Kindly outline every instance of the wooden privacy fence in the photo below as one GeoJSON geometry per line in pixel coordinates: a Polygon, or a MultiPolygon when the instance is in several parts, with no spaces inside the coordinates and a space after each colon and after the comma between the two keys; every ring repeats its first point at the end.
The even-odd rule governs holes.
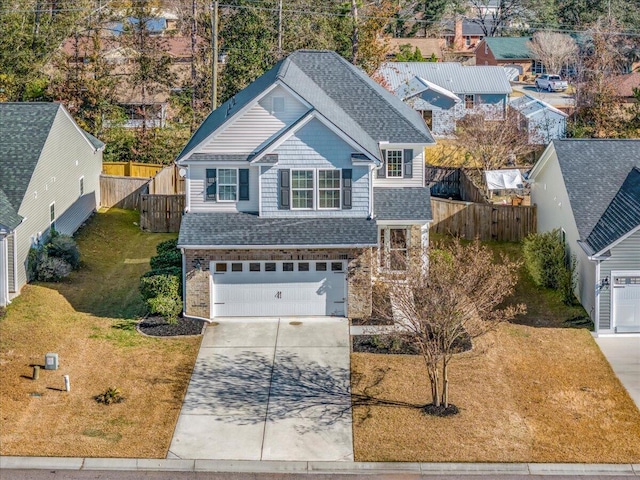
{"type": "Polygon", "coordinates": [[[133,162],[104,162],[102,170],[104,174],[109,175],[124,176],[129,177],[150,178],[154,176],[165,167],[164,165],[133,162]]]}
{"type": "Polygon", "coordinates": [[[431,203],[433,218],[431,232],[454,235],[469,239],[478,238],[483,241],[493,240],[518,242],[531,233],[535,233],[537,223],[536,206],[524,206],[498,205],[441,199],[431,197],[431,203]]]}
{"type": "Polygon", "coordinates": [[[425,168],[425,185],[430,187],[431,195],[435,197],[461,199],[465,201],[480,203],[488,203],[485,193],[473,183],[464,169],[456,167],[438,167],[426,165],[425,168]]]}
{"type": "Polygon", "coordinates": [[[185,183],[184,178],[179,175],[179,168],[175,165],[165,167],[159,171],[155,175],[149,182],[149,194],[165,194],[170,195],[185,193],[185,183]]]}
{"type": "Polygon", "coordinates": [[[131,177],[106,175],[102,174],[100,177],[101,201],[101,206],[109,208],[114,207],[128,209],[139,209],[140,201],[140,195],[148,193],[148,186],[149,180],[144,178],[137,178],[131,177]]]}
{"type": "Polygon", "coordinates": [[[142,230],[153,232],[178,232],[180,227],[181,220],[185,204],[185,195],[181,194],[167,195],[142,194],[140,197],[140,226],[142,230]]]}

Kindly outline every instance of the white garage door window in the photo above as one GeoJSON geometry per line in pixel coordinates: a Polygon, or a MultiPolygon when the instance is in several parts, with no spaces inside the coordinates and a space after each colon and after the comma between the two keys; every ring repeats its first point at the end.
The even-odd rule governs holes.
{"type": "Polygon", "coordinates": [[[612,272],[612,315],[614,323],[615,331],[619,333],[640,332],[640,272],[612,272]]]}
{"type": "Polygon", "coordinates": [[[211,262],[212,287],[211,292],[212,317],[290,316],[346,316],[346,261],[338,260],[322,261],[265,261],[211,262]]]}

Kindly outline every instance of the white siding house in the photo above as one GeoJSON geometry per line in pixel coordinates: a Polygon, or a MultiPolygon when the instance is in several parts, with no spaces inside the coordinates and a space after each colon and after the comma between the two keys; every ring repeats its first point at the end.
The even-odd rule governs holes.
{"type": "Polygon", "coordinates": [[[100,190],[99,179],[102,167],[102,151],[104,144],[79,128],[62,105],[55,103],[0,103],[0,206],[0,305],[6,304],[12,298],[16,296],[27,281],[27,258],[29,249],[45,238],[53,225],[59,233],[73,234],[100,204],[100,190]]]}
{"type": "Polygon", "coordinates": [[[554,140],[547,148],[530,173],[532,202],[538,206],[538,231],[562,230],[568,248],[578,261],[576,295],[594,322],[597,334],[640,333],[640,140],[606,140],[584,139],[580,140],[554,140]]]}

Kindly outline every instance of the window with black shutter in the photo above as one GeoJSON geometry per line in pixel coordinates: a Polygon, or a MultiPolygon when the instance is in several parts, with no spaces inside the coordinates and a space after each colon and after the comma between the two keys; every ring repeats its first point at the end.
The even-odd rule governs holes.
{"type": "Polygon", "coordinates": [[[290,210],[290,169],[279,169],[279,204],[278,208],[282,210],[290,210]]]}
{"type": "Polygon", "coordinates": [[[352,209],[352,169],[342,169],[342,209],[352,209]]]}
{"type": "Polygon", "coordinates": [[[249,201],[249,169],[239,169],[239,199],[241,201],[249,201]]]}
{"type": "Polygon", "coordinates": [[[216,202],[217,198],[216,169],[206,169],[206,200],[216,202]]]}

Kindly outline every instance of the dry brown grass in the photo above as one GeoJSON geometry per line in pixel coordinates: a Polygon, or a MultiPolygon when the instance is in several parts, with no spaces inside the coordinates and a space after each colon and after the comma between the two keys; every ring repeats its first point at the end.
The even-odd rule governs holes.
{"type": "MultiPolygon", "coordinates": [[[[539,328],[522,325],[505,324],[497,331],[481,339],[473,350],[457,357],[450,367],[451,399],[462,410],[456,417],[436,418],[423,415],[418,409],[380,406],[354,408],[354,440],[356,461],[452,461],[475,462],[638,462],[640,458],[640,413],[610,368],[588,331],[575,329],[539,328]]],[[[365,354],[352,354],[354,390],[357,394],[377,376],[379,369],[387,370],[382,382],[371,390],[379,398],[398,400],[418,405],[429,402],[426,374],[420,357],[365,354]]]]}
{"type": "Polygon", "coordinates": [[[437,144],[433,146],[425,148],[425,161],[427,165],[453,167],[464,167],[471,168],[480,166],[473,159],[469,158],[465,149],[457,144],[452,140],[446,139],[438,139],[437,144]]]}
{"type": "Polygon", "coordinates": [[[135,213],[114,210],[96,216],[79,235],[80,250],[83,255],[84,268],[62,284],[28,285],[9,307],[5,318],[0,321],[0,454],[5,455],[135,457],[165,457],[170,442],[201,338],[157,339],[140,336],[135,330],[135,314],[141,307],[137,289],[138,276],[149,268],[148,263],[124,264],[127,258],[148,258],[154,254],[155,244],[171,236],[143,233],[134,225],[135,213]],[[32,365],[43,365],[46,352],[57,352],[60,357],[60,369],[56,371],[41,370],[39,381],[31,381],[32,365]],[[127,399],[122,403],[106,406],[97,403],[93,398],[112,386],[119,388],[127,399]],[[71,389],[69,393],[63,391],[63,374],[70,375],[71,389]]]}

